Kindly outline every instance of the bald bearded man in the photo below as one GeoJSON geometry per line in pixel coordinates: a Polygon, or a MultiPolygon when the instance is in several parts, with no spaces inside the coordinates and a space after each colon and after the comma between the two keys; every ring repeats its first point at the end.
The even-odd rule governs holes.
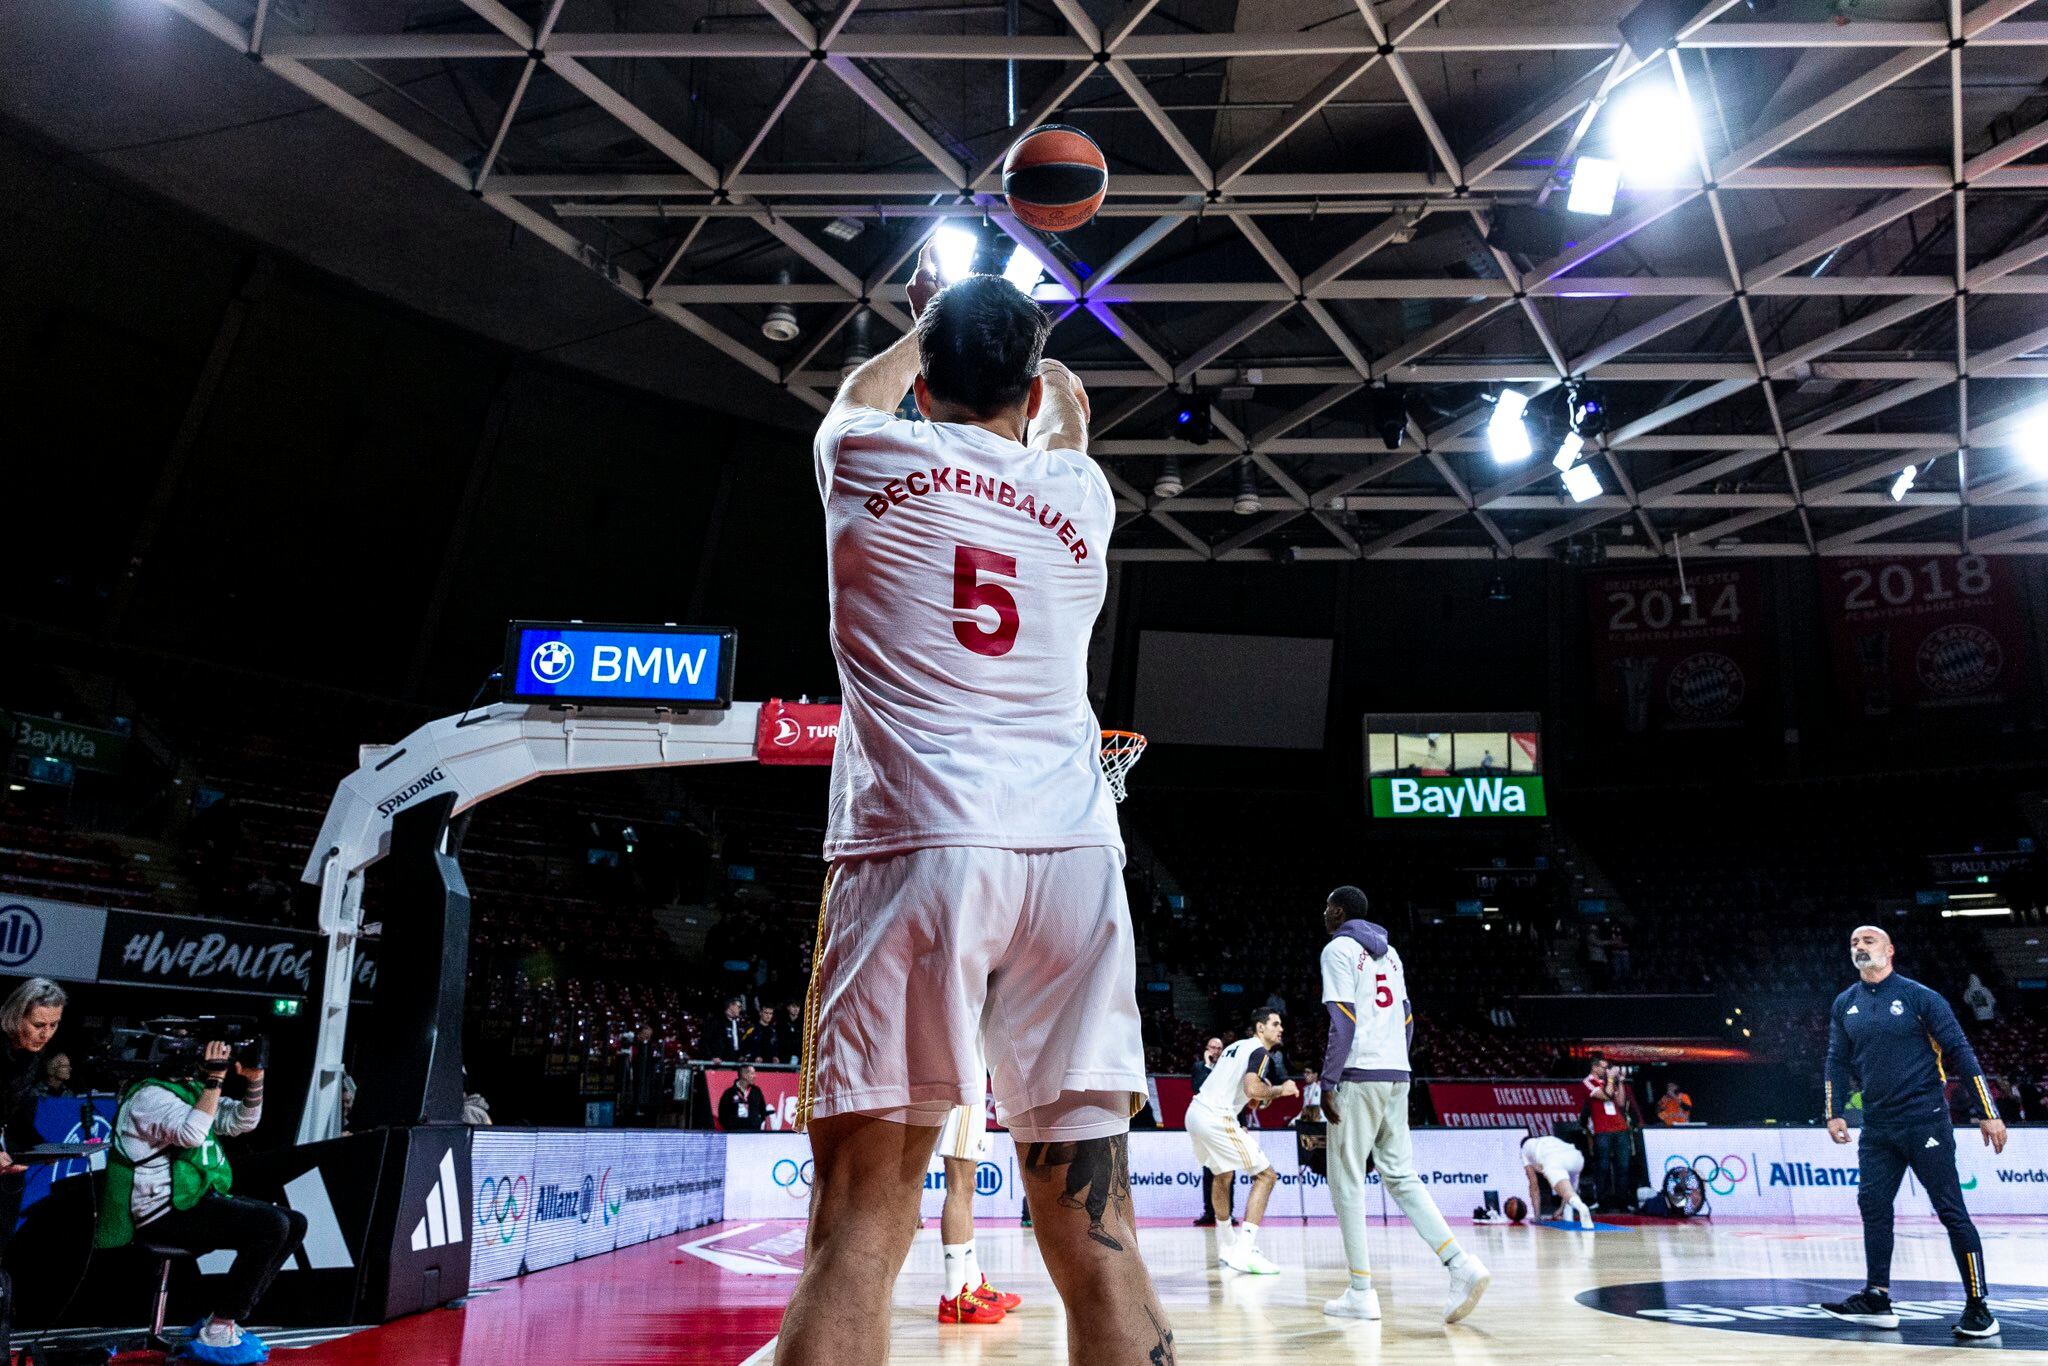
{"type": "Polygon", "coordinates": [[[1861,925],[1850,937],[1851,959],[1861,978],[1833,1002],[1824,1089],[1829,1133],[1839,1145],[1853,1141],[1840,1109],[1860,1081],[1865,1116],[1859,1146],[1859,1208],[1863,1221],[1867,1269],[1867,1287],[1844,1300],[1821,1306],[1835,1317],[1867,1327],[1896,1329],[1900,1323],[1888,1297],[1893,1241],[1893,1203],[1907,1169],[1919,1179],[1947,1232],[1966,1292],[1965,1311],[1953,1331],[1960,1337],[1987,1338],[2001,1331],[1988,1308],[1982,1243],[1964,1205],[1956,1163],[1956,1144],[1944,1092],[1947,1077],[1960,1077],[1986,1146],[2002,1154],[2007,1134],[1975,1055],[1950,1006],[1936,991],[1893,971],[1894,945],[1884,929],[1861,925]]]}

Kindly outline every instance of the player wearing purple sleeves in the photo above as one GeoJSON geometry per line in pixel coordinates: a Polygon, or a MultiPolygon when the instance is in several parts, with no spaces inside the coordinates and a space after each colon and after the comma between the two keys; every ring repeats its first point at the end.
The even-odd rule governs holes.
{"type": "Polygon", "coordinates": [[[1383,928],[1364,919],[1370,903],[1362,890],[1346,885],[1329,894],[1324,913],[1325,928],[1334,936],[1321,954],[1323,997],[1331,1021],[1320,1079],[1328,1132],[1329,1184],[1351,1275],[1347,1290],[1323,1307],[1330,1316],[1376,1319],[1381,1315],[1371,1275],[1367,1232],[1366,1191],[1369,1172],[1376,1166],[1386,1191],[1451,1274],[1444,1320],[1455,1324],[1474,1310],[1490,1281],[1490,1273],[1477,1257],[1461,1249],[1415,1170],[1408,1119],[1410,1072],[1408,1049],[1413,1020],[1402,963],[1383,928]]]}

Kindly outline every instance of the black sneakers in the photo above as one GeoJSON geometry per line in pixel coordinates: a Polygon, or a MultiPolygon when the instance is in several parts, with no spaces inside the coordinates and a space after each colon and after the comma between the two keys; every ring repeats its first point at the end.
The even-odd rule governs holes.
{"type": "MultiPolygon", "coordinates": [[[[1898,1329],[1900,1320],[1893,1310],[1887,1290],[1864,1289],[1849,1296],[1844,1301],[1821,1304],[1823,1310],[1840,1320],[1866,1327],[1886,1329],[1898,1329]]],[[[1967,1324],[1970,1320],[1967,1311],[1963,1322],[1967,1324]]],[[[1988,1311],[1984,1318],[1989,1322],[1988,1311]]],[[[1957,1332],[1964,1331],[1959,1325],[1957,1332]]]]}
{"type": "Polygon", "coordinates": [[[1970,1298],[1966,1303],[1962,1317],[1954,1326],[1953,1331],[1958,1337],[1987,1338],[2000,1334],[2000,1326],[1989,1310],[1984,1298],[1970,1298]]]}

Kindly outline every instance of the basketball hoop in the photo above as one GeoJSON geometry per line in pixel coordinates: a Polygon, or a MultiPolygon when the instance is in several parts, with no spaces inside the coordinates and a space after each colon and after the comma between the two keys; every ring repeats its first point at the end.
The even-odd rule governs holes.
{"type": "Polygon", "coordinates": [[[1114,799],[1120,803],[1126,799],[1126,777],[1142,755],[1147,745],[1146,736],[1135,732],[1118,730],[1103,730],[1102,736],[1101,762],[1104,774],[1114,799]]]}

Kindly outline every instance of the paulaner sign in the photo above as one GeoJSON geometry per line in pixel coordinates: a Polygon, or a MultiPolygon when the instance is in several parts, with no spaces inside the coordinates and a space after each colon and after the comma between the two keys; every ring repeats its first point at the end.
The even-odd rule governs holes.
{"type": "Polygon", "coordinates": [[[1542,777],[1536,774],[1491,776],[1375,776],[1368,781],[1374,816],[1447,818],[1547,816],[1542,777]]]}

